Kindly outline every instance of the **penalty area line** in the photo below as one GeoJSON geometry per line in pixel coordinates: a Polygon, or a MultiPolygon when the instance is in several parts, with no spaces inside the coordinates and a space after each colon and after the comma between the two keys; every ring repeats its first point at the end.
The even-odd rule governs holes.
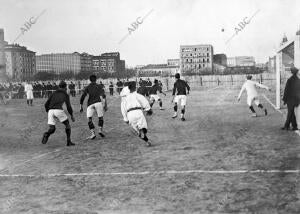
{"type": "Polygon", "coordinates": [[[108,172],[80,173],[60,173],[42,174],[38,175],[30,174],[0,174],[0,177],[49,177],[47,178],[54,177],[69,177],[90,176],[123,176],[138,175],[142,175],[175,174],[273,174],[286,173],[284,174],[290,173],[295,174],[293,173],[299,174],[300,170],[295,169],[297,170],[185,170],[179,171],[175,170],[157,171],[132,172],[108,172]]]}

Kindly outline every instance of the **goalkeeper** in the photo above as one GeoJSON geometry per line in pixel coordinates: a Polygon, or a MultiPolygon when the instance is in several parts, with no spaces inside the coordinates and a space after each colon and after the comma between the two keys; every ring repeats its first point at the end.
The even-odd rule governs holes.
{"type": "Polygon", "coordinates": [[[121,110],[124,120],[127,124],[130,124],[137,133],[140,138],[145,142],[147,146],[151,146],[151,144],[147,136],[147,122],[145,117],[143,113],[143,110],[147,112],[147,115],[152,115],[152,110],[148,101],[145,97],[141,95],[136,92],[136,83],[134,82],[129,82],[128,87],[130,91],[127,95],[122,98],[121,106],[121,110]]]}

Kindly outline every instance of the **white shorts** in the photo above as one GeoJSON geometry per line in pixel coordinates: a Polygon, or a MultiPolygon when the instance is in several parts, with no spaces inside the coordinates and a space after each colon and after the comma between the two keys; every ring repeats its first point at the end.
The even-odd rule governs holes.
{"type": "Polygon", "coordinates": [[[127,117],[130,125],[138,132],[140,129],[145,128],[147,129],[147,122],[142,110],[134,110],[127,113],[127,117]]]}
{"type": "Polygon", "coordinates": [[[65,112],[63,111],[65,110],[57,109],[51,109],[50,111],[49,109],[48,116],[48,124],[51,125],[55,125],[57,121],[62,122],[66,121],[68,118],[65,112]]]}
{"type": "Polygon", "coordinates": [[[104,113],[103,115],[103,107],[102,102],[99,102],[95,103],[87,107],[87,118],[92,117],[93,117],[94,112],[96,111],[98,117],[103,117],[104,113]]]}
{"type": "Polygon", "coordinates": [[[259,99],[257,98],[259,97],[247,97],[247,102],[248,106],[251,106],[253,102],[258,106],[260,103],[259,99]]]}
{"type": "Polygon", "coordinates": [[[187,96],[185,95],[176,95],[174,99],[174,102],[178,104],[179,104],[180,100],[181,102],[181,106],[185,106],[187,101],[187,96]]]}
{"type": "Polygon", "coordinates": [[[27,99],[33,99],[34,97],[33,96],[33,92],[34,91],[30,90],[26,92],[26,95],[27,99]]]}
{"type": "Polygon", "coordinates": [[[150,101],[156,101],[160,100],[160,97],[158,95],[154,94],[150,95],[150,101]]]}

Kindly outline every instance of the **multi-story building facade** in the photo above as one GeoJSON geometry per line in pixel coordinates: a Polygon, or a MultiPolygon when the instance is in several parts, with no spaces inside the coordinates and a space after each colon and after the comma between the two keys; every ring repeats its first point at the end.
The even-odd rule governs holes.
{"type": "Polygon", "coordinates": [[[180,66],[180,59],[167,59],[167,65],[170,66],[180,66]]]}
{"type": "Polygon", "coordinates": [[[177,73],[179,73],[179,69],[180,67],[175,65],[161,64],[150,64],[138,69],[138,75],[141,76],[167,76],[174,75],[177,73]]]}
{"type": "Polygon", "coordinates": [[[100,56],[93,56],[92,59],[92,70],[95,72],[100,72],[100,56]]]}
{"type": "Polygon", "coordinates": [[[124,72],[125,70],[125,61],[120,59],[120,53],[118,52],[112,52],[110,53],[104,53],[99,56],[94,56],[92,59],[92,65],[93,71],[98,72],[107,72],[111,73],[120,72],[124,72]]]}
{"type": "Polygon", "coordinates": [[[0,79],[5,76],[6,72],[6,67],[5,63],[6,65],[5,54],[5,46],[9,44],[4,40],[4,29],[0,29],[0,79]]]}
{"type": "Polygon", "coordinates": [[[227,66],[230,67],[236,67],[236,58],[234,57],[228,57],[227,60],[227,66]]]}
{"type": "Polygon", "coordinates": [[[6,68],[6,73],[8,77],[14,80],[21,81],[28,80],[32,79],[32,78],[36,71],[36,63],[35,52],[29,50],[25,47],[17,45],[18,44],[15,44],[11,45],[7,45],[5,46],[6,68]]]}
{"type": "Polygon", "coordinates": [[[227,66],[230,67],[246,67],[255,66],[255,60],[253,56],[237,56],[235,57],[228,57],[227,60],[227,66]]]}
{"type": "MultiPolygon", "coordinates": [[[[58,74],[65,72],[73,72],[73,74],[77,74],[81,71],[82,65],[81,67],[82,58],[80,54],[76,52],[72,53],[57,53],[45,54],[36,56],[36,68],[37,72],[47,72],[51,73],[58,74]]],[[[82,67],[85,68],[85,66],[82,67]]]]}
{"type": "Polygon", "coordinates": [[[180,46],[180,69],[182,73],[192,72],[193,73],[211,73],[213,69],[213,46],[208,44],[209,45],[184,45],[180,46]]]}
{"type": "Polygon", "coordinates": [[[93,69],[92,64],[93,56],[87,53],[84,53],[80,54],[80,70],[81,72],[85,72],[92,71],[93,69]]]}

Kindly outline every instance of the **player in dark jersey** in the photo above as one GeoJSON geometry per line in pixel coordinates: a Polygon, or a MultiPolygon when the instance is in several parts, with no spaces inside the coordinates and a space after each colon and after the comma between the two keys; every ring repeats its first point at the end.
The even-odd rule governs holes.
{"type": "Polygon", "coordinates": [[[173,97],[172,102],[174,102],[174,114],[172,118],[176,118],[177,116],[178,104],[181,100],[181,120],[184,121],[185,121],[185,116],[184,118],[187,96],[185,95],[189,94],[190,88],[186,81],[180,79],[180,74],[178,73],[175,74],[176,82],[174,83],[173,94],[172,92],[173,97]],[[175,95],[176,92],[176,97],[175,95]]]}
{"type": "Polygon", "coordinates": [[[141,79],[140,79],[139,83],[139,87],[137,91],[137,93],[138,93],[146,97],[150,96],[149,95],[148,90],[146,85],[146,81],[145,81],[141,79]]]}
{"type": "Polygon", "coordinates": [[[94,139],[96,138],[95,131],[95,127],[92,120],[93,115],[96,110],[96,112],[98,117],[99,135],[102,137],[106,137],[103,133],[103,128],[104,122],[103,117],[104,113],[103,110],[107,112],[107,105],[105,92],[102,86],[96,83],[96,79],[97,79],[95,75],[91,75],[90,78],[91,83],[85,88],[83,93],[80,99],[80,103],[81,107],[80,108],[80,112],[83,112],[83,103],[86,96],[89,95],[88,101],[87,104],[87,112],[88,124],[91,134],[91,136],[87,138],[90,139],[94,139]],[[104,103],[103,105],[102,101],[103,99],[104,103]]]}
{"type": "Polygon", "coordinates": [[[67,87],[67,84],[63,81],[62,80],[59,84],[59,89],[52,93],[45,104],[45,108],[47,113],[48,113],[48,123],[49,127],[48,131],[44,133],[42,141],[43,145],[47,143],[48,139],[55,131],[56,130],[55,125],[57,120],[64,124],[65,126],[65,130],[67,137],[67,146],[71,146],[75,145],[75,144],[71,142],[71,126],[70,126],[68,118],[62,107],[65,102],[69,113],[71,115],[71,119],[74,123],[76,121],[75,120],[73,116],[73,111],[70,103],[70,99],[69,96],[66,91],[67,87]]]}
{"type": "Polygon", "coordinates": [[[166,97],[166,95],[163,91],[162,93],[162,88],[159,84],[158,80],[155,79],[154,81],[154,85],[149,89],[150,103],[151,109],[156,100],[157,101],[159,102],[160,110],[163,110],[162,105],[162,101],[160,97],[158,96],[157,92],[159,92],[165,95],[166,97]]]}

